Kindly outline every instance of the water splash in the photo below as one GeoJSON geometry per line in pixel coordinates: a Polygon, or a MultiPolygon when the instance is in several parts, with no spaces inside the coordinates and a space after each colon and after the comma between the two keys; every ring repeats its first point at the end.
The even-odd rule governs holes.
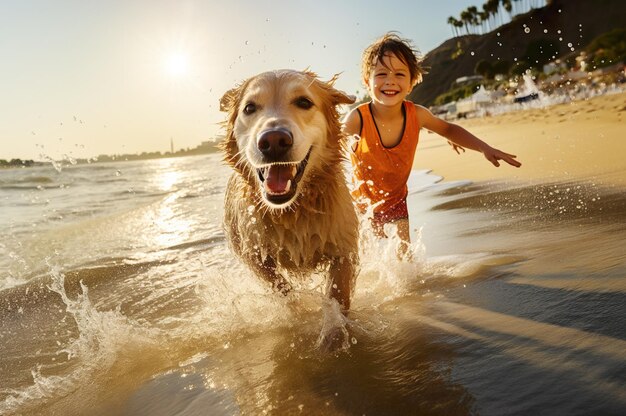
{"type": "Polygon", "coordinates": [[[70,298],[65,289],[65,275],[56,267],[49,264],[51,281],[48,287],[50,291],[57,293],[66,307],[66,311],[76,324],[79,335],[66,346],[57,351],[57,355],[65,354],[70,365],[69,373],[61,375],[43,375],[41,364],[32,370],[33,384],[23,389],[9,389],[2,391],[9,396],[0,404],[0,414],[10,414],[19,410],[20,413],[35,409],[45,401],[56,400],[67,396],[84,387],[86,381],[91,380],[90,385],[96,385],[97,376],[106,373],[114,364],[122,350],[126,355],[131,350],[141,349],[154,344],[154,331],[145,329],[122,315],[119,310],[103,312],[96,310],[89,299],[87,286],[80,282],[81,292],[74,300],[70,298]]]}

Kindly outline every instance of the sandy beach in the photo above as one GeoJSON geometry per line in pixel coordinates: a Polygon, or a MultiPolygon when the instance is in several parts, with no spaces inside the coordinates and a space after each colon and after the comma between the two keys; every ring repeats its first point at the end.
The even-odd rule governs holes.
{"type": "Polygon", "coordinates": [[[469,151],[458,157],[440,136],[422,130],[414,165],[414,169],[432,168],[434,173],[448,180],[468,179],[473,181],[492,180],[510,180],[551,182],[556,181],[592,181],[605,186],[626,186],[626,159],[626,142],[624,138],[626,110],[626,93],[622,92],[540,109],[530,109],[493,116],[455,121],[489,144],[502,150],[516,155],[523,165],[519,170],[506,165],[496,169],[479,154],[469,151]]]}

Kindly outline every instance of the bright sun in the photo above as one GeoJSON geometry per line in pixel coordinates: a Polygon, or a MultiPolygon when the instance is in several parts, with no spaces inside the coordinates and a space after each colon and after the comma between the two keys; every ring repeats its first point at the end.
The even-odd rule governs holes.
{"type": "Polygon", "coordinates": [[[172,76],[181,77],[187,74],[189,69],[189,63],[187,54],[180,52],[172,53],[166,57],[166,63],[165,61],[167,72],[172,76]]]}

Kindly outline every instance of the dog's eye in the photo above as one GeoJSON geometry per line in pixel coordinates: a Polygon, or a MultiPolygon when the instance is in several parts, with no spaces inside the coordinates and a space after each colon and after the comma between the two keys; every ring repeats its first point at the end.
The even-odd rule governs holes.
{"type": "Polygon", "coordinates": [[[295,100],[294,99],[294,104],[298,107],[302,109],[310,109],[314,105],[312,101],[309,99],[305,97],[300,97],[295,100]]]}
{"type": "Polygon", "coordinates": [[[255,112],[257,109],[256,105],[253,103],[249,103],[244,107],[243,112],[244,114],[249,115],[255,112]]]}

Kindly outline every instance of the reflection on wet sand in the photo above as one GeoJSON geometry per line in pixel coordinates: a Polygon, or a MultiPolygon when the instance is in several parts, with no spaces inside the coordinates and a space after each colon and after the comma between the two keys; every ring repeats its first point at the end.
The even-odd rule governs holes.
{"type": "MultiPolygon", "coordinates": [[[[130,399],[126,415],[159,415],[172,414],[172,406],[166,407],[170,413],[159,411],[160,406],[154,404],[146,407],[141,397],[156,401],[158,391],[168,385],[170,391],[164,400],[177,402],[177,398],[195,393],[194,403],[210,403],[215,414],[298,414],[317,415],[372,414],[380,415],[421,414],[444,415],[473,413],[473,399],[463,386],[453,381],[451,374],[455,354],[452,349],[438,343],[426,326],[407,314],[403,319],[397,319],[398,304],[382,314],[387,324],[382,331],[371,332],[355,329],[353,333],[358,341],[346,352],[335,354],[324,354],[310,348],[314,344],[319,316],[315,315],[291,329],[279,329],[235,340],[208,358],[204,358],[177,371],[155,379],[144,387],[139,396],[130,399]],[[202,374],[203,384],[189,383],[189,378],[202,374]],[[177,391],[172,391],[175,384],[177,391]]],[[[367,317],[368,311],[361,311],[360,316],[367,317]]]]}
{"type": "Polygon", "coordinates": [[[437,327],[494,347],[504,354],[509,355],[514,359],[553,373],[561,374],[565,377],[579,380],[589,388],[605,395],[617,404],[626,406],[626,392],[621,381],[610,376],[613,369],[626,361],[626,341],[612,337],[563,326],[548,324],[451,302],[439,302],[436,307],[440,314],[438,319],[425,319],[426,322],[437,327]],[[455,322],[442,323],[440,320],[455,322]]]}

